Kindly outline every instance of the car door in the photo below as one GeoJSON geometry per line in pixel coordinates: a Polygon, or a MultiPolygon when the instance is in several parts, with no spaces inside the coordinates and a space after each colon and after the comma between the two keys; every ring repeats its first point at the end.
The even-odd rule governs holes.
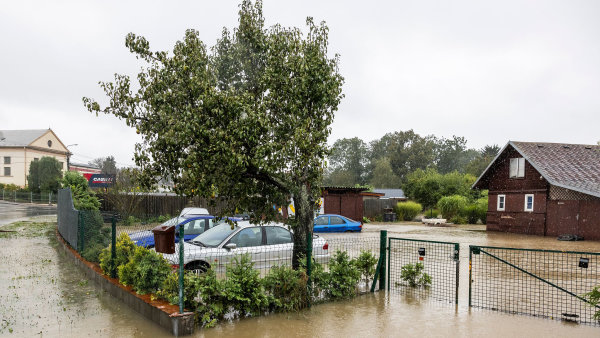
{"type": "Polygon", "coordinates": [[[196,237],[204,232],[206,227],[207,219],[195,219],[197,220],[192,220],[184,224],[183,223],[184,229],[184,241],[188,241],[196,237]]]}
{"type": "Polygon", "coordinates": [[[264,255],[265,247],[263,241],[263,234],[262,227],[258,226],[243,228],[230,239],[225,245],[232,243],[236,243],[236,248],[229,250],[224,254],[228,257],[224,257],[220,260],[225,260],[230,263],[234,261],[234,257],[245,254],[249,254],[255,268],[260,269],[265,267],[260,265],[264,265],[264,261],[265,253],[264,255]]]}
{"type": "Polygon", "coordinates": [[[329,216],[320,216],[315,219],[314,224],[313,231],[316,232],[328,232],[329,230],[329,216]]]}
{"type": "Polygon", "coordinates": [[[293,250],[293,238],[290,231],[280,226],[265,226],[264,228],[266,237],[265,256],[265,261],[264,265],[268,268],[281,265],[291,265],[293,250]]]}
{"type": "Polygon", "coordinates": [[[330,221],[329,228],[330,232],[343,232],[347,230],[347,227],[346,222],[342,217],[338,216],[330,216],[330,221]]]}

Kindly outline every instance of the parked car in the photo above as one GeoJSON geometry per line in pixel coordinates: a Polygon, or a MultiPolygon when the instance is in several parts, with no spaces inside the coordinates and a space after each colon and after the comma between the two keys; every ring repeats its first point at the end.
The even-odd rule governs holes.
{"type": "MultiPolygon", "coordinates": [[[[213,228],[216,224],[226,223],[225,218],[215,222],[215,217],[210,215],[204,215],[200,216],[187,214],[187,215],[173,218],[161,224],[162,225],[175,225],[175,242],[179,242],[179,230],[180,226],[184,226],[184,241],[188,241],[203,233],[207,230],[213,228]]],[[[146,230],[130,233],[129,236],[136,245],[151,248],[155,247],[154,236],[151,230],[146,230]]],[[[234,218],[229,218],[230,220],[237,221],[240,219],[234,218]]]]}
{"type": "MultiPolygon", "coordinates": [[[[183,261],[185,269],[201,273],[212,267],[219,273],[224,273],[226,265],[233,261],[233,257],[249,253],[256,269],[266,269],[278,265],[291,265],[293,250],[293,233],[282,223],[268,223],[264,225],[254,225],[247,221],[240,221],[233,227],[229,224],[220,224],[196,237],[185,245],[183,261]]],[[[317,262],[325,264],[329,261],[328,242],[317,235],[313,235],[313,257],[317,262]]],[[[162,254],[174,266],[179,266],[179,252],[178,245],[176,245],[175,254],[162,254]]]]}
{"type": "Polygon", "coordinates": [[[192,207],[187,207],[181,210],[180,216],[185,217],[183,216],[187,216],[189,217],[195,215],[210,215],[207,209],[206,208],[192,207]]]}
{"type": "Polygon", "coordinates": [[[353,220],[344,216],[332,214],[327,214],[318,216],[314,219],[314,223],[313,232],[361,232],[362,228],[362,223],[353,220]]]}

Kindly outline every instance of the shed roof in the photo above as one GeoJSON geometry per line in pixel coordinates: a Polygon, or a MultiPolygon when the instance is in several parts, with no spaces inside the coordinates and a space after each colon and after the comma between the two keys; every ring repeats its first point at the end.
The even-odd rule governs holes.
{"type": "Polygon", "coordinates": [[[406,197],[402,189],[373,189],[373,192],[382,193],[384,194],[383,198],[406,198],[406,197]]]}
{"type": "Polygon", "coordinates": [[[532,142],[527,142],[509,141],[490,164],[473,185],[474,188],[486,188],[485,178],[492,170],[491,169],[500,155],[510,146],[522,155],[550,184],[594,196],[600,197],[600,145],[594,145],[532,142]]]}
{"type": "Polygon", "coordinates": [[[35,129],[31,130],[0,130],[0,146],[18,147],[23,146],[27,146],[37,139],[42,136],[50,130],[48,129],[35,129]]]}

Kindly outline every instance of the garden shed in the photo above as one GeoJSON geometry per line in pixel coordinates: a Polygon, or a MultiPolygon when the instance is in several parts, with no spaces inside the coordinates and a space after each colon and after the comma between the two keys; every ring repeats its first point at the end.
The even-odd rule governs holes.
{"type": "Polygon", "coordinates": [[[363,216],[363,197],[361,193],[367,190],[366,188],[348,187],[322,187],[322,192],[323,204],[322,209],[325,214],[337,214],[342,215],[357,221],[362,222],[363,216]]]}

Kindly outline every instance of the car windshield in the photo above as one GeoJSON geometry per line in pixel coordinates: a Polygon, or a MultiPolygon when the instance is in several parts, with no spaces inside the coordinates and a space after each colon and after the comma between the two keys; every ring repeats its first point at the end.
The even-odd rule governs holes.
{"type": "Polygon", "coordinates": [[[209,247],[216,247],[225,239],[238,228],[237,226],[231,227],[231,225],[227,223],[222,223],[206,231],[198,236],[194,238],[192,242],[196,242],[204,246],[209,247]]]}
{"type": "Polygon", "coordinates": [[[184,220],[184,218],[180,217],[175,217],[168,220],[161,224],[161,225],[165,226],[176,225],[179,223],[179,220],[184,220]]]}

